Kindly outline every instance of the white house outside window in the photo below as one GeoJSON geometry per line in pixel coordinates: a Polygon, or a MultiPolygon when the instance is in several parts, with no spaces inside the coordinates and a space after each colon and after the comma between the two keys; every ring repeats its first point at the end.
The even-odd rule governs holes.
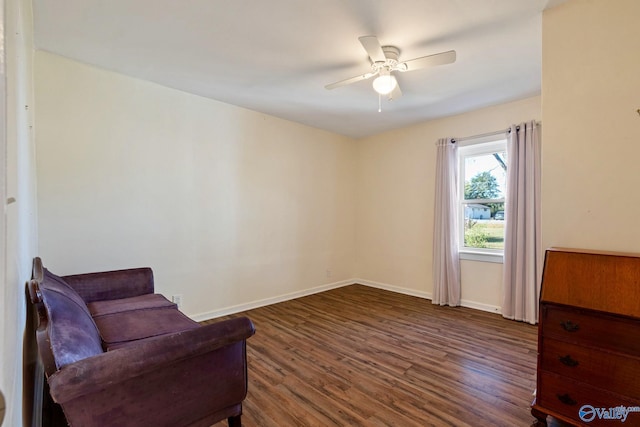
{"type": "Polygon", "coordinates": [[[460,228],[459,245],[461,258],[497,262],[502,262],[504,247],[505,216],[504,211],[506,184],[507,161],[506,154],[506,139],[494,136],[489,139],[465,141],[458,147],[460,180],[460,203],[459,207],[460,223],[464,225],[460,228]]]}

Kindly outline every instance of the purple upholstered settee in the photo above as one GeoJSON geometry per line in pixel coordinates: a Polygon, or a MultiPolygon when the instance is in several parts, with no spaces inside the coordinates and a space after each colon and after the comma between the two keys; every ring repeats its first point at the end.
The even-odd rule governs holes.
{"type": "Polygon", "coordinates": [[[247,392],[246,340],[256,332],[249,318],[237,318],[203,326],[181,313],[173,303],[154,291],[152,269],[144,268],[58,277],[43,267],[40,258],[35,258],[32,279],[28,284],[30,297],[38,312],[39,324],[36,333],[39,354],[43,364],[52,399],[60,405],[70,426],[208,426],[226,418],[231,426],[240,426],[243,401],[247,392]]]}

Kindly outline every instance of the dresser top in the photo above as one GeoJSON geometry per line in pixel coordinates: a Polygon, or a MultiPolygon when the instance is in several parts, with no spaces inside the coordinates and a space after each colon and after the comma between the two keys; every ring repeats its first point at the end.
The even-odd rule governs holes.
{"type": "Polygon", "coordinates": [[[634,254],[563,248],[551,248],[546,251],[540,302],[550,302],[640,318],[640,254],[634,254]]]}

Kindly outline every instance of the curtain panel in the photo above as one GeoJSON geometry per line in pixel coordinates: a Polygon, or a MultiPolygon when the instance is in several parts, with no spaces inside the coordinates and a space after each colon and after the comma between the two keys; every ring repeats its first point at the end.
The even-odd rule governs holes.
{"type": "Polygon", "coordinates": [[[540,134],[538,124],[534,121],[511,126],[507,142],[507,192],[505,204],[504,289],[502,313],[505,318],[537,324],[538,320],[538,304],[542,266],[540,207],[541,164],[540,134]]]}
{"type": "Polygon", "coordinates": [[[460,305],[460,277],[458,245],[458,167],[457,148],[450,138],[437,140],[437,149],[436,176],[434,224],[433,255],[433,285],[432,304],[455,306],[460,305]]]}

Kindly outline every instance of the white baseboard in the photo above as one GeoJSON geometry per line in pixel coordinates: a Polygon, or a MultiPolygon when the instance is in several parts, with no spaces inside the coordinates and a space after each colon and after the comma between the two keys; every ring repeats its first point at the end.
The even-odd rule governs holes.
{"type": "Polygon", "coordinates": [[[200,322],[261,307],[302,297],[350,285],[356,283],[352,280],[344,280],[311,288],[306,290],[289,293],[274,297],[258,300],[221,309],[188,316],[194,320],[200,322]]]}
{"type": "Polygon", "coordinates": [[[465,300],[461,300],[461,306],[478,310],[492,313],[501,314],[501,307],[493,305],[481,303],[473,301],[465,300]]]}
{"type": "Polygon", "coordinates": [[[432,293],[418,291],[411,289],[404,288],[388,284],[362,279],[353,279],[353,283],[357,283],[371,287],[385,290],[398,293],[417,297],[432,300],[432,293]]]}
{"type": "MultiPolygon", "coordinates": [[[[354,279],[354,283],[359,283],[363,285],[390,291],[431,300],[432,298],[432,293],[417,291],[416,290],[399,287],[393,285],[361,279],[354,279]]],[[[494,313],[501,313],[501,307],[477,302],[468,300],[461,300],[461,306],[478,310],[494,313]]]]}
{"type": "MultiPolygon", "coordinates": [[[[265,306],[298,298],[342,287],[354,284],[358,284],[402,294],[431,300],[433,294],[429,293],[378,282],[355,278],[323,285],[301,291],[294,292],[270,298],[258,300],[221,309],[188,316],[194,320],[200,322],[265,306]]],[[[501,313],[501,307],[467,300],[461,300],[461,306],[492,313],[501,313]]]]}

